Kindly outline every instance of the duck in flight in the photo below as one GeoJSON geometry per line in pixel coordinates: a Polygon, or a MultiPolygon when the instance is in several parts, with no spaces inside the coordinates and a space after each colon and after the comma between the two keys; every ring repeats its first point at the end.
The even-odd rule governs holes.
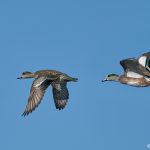
{"type": "Polygon", "coordinates": [[[119,76],[120,75],[114,74],[110,74],[101,82],[110,81],[115,81],[120,82],[120,83],[129,85],[139,87],[143,87],[150,86],[150,52],[149,52],[141,55],[140,57],[136,58],[131,58],[125,59],[120,61],[120,65],[122,66],[124,70],[124,74],[119,76]]]}
{"type": "Polygon", "coordinates": [[[67,87],[67,82],[73,81],[75,82],[79,79],[71,77],[64,73],[58,71],[52,70],[41,70],[34,73],[30,72],[27,71],[22,73],[21,77],[17,78],[18,79],[35,78],[35,80],[34,80],[31,88],[30,93],[26,107],[24,113],[21,115],[25,116],[31,113],[32,113],[35,109],[40,103],[41,102],[47,88],[51,85],[52,87],[54,101],[56,109],[60,109],[59,110],[63,109],[66,105],[69,98],[69,93],[67,87]]]}

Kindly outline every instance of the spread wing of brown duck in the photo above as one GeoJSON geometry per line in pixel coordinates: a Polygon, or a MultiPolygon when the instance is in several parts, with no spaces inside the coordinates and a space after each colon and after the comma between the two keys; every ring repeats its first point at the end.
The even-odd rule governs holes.
{"type": "Polygon", "coordinates": [[[50,80],[46,77],[40,77],[36,79],[35,79],[33,83],[30,91],[30,95],[28,99],[28,102],[25,109],[24,113],[21,115],[25,116],[32,112],[39,105],[44,95],[46,90],[50,84],[51,84],[52,80],[50,80]]]}
{"type": "Polygon", "coordinates": [[[134,72],[141,75],[145,76],[150,77],[150,73],[146,68],[139,64],[137,59],[133,58],[128,58],[130,59],[127,59],[120,61],[121,66],[125,69],[124,70],[126,73],[130,71],[133,72],[134,72]]]}
{"type": "Polygon", "coordinates": [[[61,110],[62,109],[65,107],[69,98],[69,93],[67,87],[67,82],[65,81],[55,80],[57,81],[53,81],[52,85],[53,89],[53,95],[54,101],[56,108],[57,109],[61,110]]]}

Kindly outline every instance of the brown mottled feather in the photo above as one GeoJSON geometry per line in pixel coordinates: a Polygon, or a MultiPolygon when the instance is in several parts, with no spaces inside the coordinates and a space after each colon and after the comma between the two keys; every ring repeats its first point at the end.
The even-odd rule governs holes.
{"type": "Polygon", "coordinates": [[[54,70],[40,70],[36,72],[35,71],[35,76],[38,77],[45,76],[45,74],[47,75],[51,75],[49,76],[53,75],[57,75],[62,74],[61,72],[54,70]]]}
{"type": "Polygon", "coordinates": [[[124,76],[126,75],[122,75],[119,77],[119,81],[123,84],[127,84],[130,85],[134,86],[132,85],[139,87],[145,87],[150,85],[150,81],[149,83],[144,77],[142,79],[141,77],[139,81],[139,78],[135,78],[124,76]]]}
{"type": "Polygon", "coordinates": [[[69,97],[69,93],[67,87],[67,82],[63,80],[62,81],[58,80],[57,80],[52,83],[53,91],[53,96],[56,109],[60,109],[59,110],[63,109],[66,105],[68,101],[69,97]]]}

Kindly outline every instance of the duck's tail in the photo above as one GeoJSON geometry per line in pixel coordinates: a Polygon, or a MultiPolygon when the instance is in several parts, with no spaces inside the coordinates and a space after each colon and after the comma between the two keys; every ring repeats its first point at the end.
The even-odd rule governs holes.
{"type": "Polygon", "coordinates": [[[76,82],[78,81],[78,78],[68,77],[68,79],[66,80],[76,82]]]}
{"type": "Polygon", "coordinates": [[[77,82],[78,80],[78,78],[74,78],[67,75],[65,76],[65,80],[70,81],[77,82]]]}

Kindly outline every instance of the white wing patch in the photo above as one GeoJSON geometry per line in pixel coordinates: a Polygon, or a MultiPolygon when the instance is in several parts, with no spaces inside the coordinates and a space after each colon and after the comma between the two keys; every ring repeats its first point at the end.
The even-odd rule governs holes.
{"type": "Polygon", "coordinates": [[[38,87],[47,79],[45,77],[41,77],[37,79],[34,81],[33,87],[34,85],[34,87],[38,87]]]}
{"type": "Polygon", "coordinates": [[[136,78],[142,78],[143,76],[137,73],[129,71],[128,73],[127,71],[127,77],[136,78]]]}
{"type": "Polygon", "coordinates": [[[146,77],[144,78],[149,82],[150,82],[150,78],[146,77]]]}
{"type": "Polygon", "coordinates": [[[146,59],[146,56],[141,56],[138,60],[139,64],[141,64],[144,68],[145,66],[147,57],[146,59]]]}

